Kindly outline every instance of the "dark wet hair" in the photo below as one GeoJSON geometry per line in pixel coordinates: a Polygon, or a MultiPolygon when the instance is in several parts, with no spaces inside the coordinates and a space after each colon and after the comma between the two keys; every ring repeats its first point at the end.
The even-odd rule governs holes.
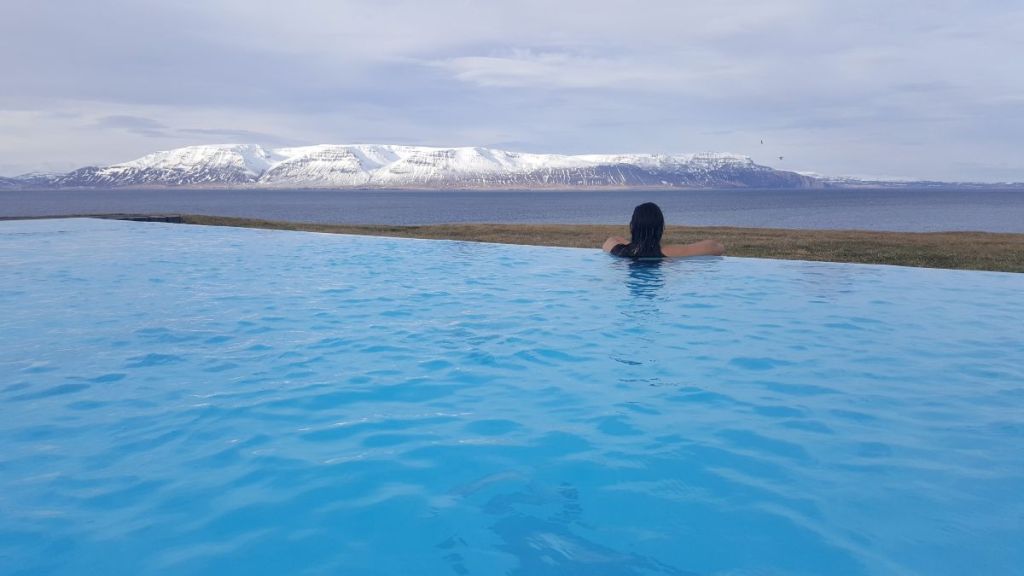
{"type": "Polygon", "coordinates": [[[663,256],[661,249],[661,240],[664,229],[664,219],[662,211],[655,203],[647,202],[635,207],[630,223],[631,241],[623,251],[623,255],[635,258],[658,258],[663,256]]]}

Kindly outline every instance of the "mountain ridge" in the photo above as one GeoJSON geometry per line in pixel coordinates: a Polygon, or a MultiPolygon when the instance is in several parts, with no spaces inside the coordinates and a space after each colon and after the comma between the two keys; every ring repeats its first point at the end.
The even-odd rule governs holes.
{"type": "Polygon", "coordinates": [[[914,188],[937,187],[979,188],[984,187],[1024,189],[1024,183],[983,183],[912,180],[899,181],[825,176],[814,173],[781,170],[757,164],[747,155],[707,152],[692,154],[591,154],[571,155],[518,152],[484,147],[436,147],[383,144],[326,144],[268,149],[257,144],[221,144],[190,146],[151,153],[130,161],[104,166],[88,166],[65,173],[32,173],[14,177],[0,177],[0,189],[125,188],[270,188],[311,189],[457,189],[480,190],[545,189],[717,189],[740,188],[790,189],[813,188],[914,188]]]}
{"type": "Polygon", "coordinates": [[[450,148],[381,144],[318,145],[269,149],[252,143],[192,146],[157,152],[126,162],[103,166],[83,167],[64,174],[29,175],[0,179],[0,186],[40,188],[197,187],[322,188],[439,188],[462,189],[572,188],[740,188],[745,187],[790,188],[819,187],[818,179],[756,164],[747,156],[727,153],[667,154],[590,154],[578,155],[538,154],[479,147],[456,147],[450,148]]]}

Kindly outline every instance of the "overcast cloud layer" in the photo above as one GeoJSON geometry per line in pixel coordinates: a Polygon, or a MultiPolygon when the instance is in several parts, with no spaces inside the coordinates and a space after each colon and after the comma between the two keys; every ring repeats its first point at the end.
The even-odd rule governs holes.
{"type": "Polygon", "coordinates": [[[1024,4],[1019,1],[845,1],[649,0],[611,1],[337,0],[168,2],[151,0],[25,0],[0,5],[0,176],[123,161],[157,150],[202,143],[254,142],[271,146],[322,143],[390,143],[486,146],[537,152],[690,152],[710,150],[749,154],[761,164],[827,174],[988,181],[1024,181],[1024,4]]]}

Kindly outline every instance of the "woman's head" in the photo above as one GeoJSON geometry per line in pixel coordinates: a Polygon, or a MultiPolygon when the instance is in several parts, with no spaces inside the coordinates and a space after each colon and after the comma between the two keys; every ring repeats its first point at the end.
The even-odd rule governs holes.
{"type": "Polygon", "coordinates": [[[629,245],[632,257],[658,257],[662,256],[660,247],[662,235],[664,230],[664,218],[661,210],[656,204],[649,202],[638,205],[634,210],[630,223],[631,241],[629,245]]]}

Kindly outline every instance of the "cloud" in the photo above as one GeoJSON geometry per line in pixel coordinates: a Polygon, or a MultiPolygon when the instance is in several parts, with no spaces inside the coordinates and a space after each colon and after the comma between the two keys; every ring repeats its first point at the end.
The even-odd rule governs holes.
{"type": "Polygon", "coordinates": [[[90,126],[97,128],[119,130],[149,138],[165,139],[185,137],[205,143],[211,139],[219,141],[223,139],[241,143],[257,143],[273,145],[297,145],[299,141],[274,134],[243,129],[223,128],[198,128],[192,127],[172,128],[154,119],[138,116],[120,114],[103,116],[95,120],[90,126]]]}
{"type": "Polygon", "coordinates": [[[973,3],[962,0],[840,3],[812,0],[690,2],[677,0],[579,0],[510,2],[450,0],[303,0],[293,3],[247,0],[171,3],[158,0],[48,0],[6,3],[0,16],[0,69],[4,69],[4,89],[0,91],[0,152],[8,165],[42,165],[56,157],[77,163],[119,161],[163,147],[232,139],[287,144],[360,141],[492,145],[553,152],[730,150],[758,155],[762,136],[780,147],[769,155],[800,159],[801,168],[828,173],[903,173],[950,179],[1005,178],[1016,171],[1024,181],[1024,163],[1017,153],[1024,98],[1024,59],[1011,57],[1024,51],[1018,30],[1024,29],[1024,6],[1009,0],[973,3]]]}
{"type": "Polygon", "coordinates": [[[631,61],[581,56],[565,53],[537,53],[527,50],[517,50],[506,56],[470,56],[458,57],[431,63],[450,72],[457,80],[485,87],[503,87],[559,89],[632,88],[643,86],[647,89],[655,89],[679,81],[670,69],[639,65],[631,61]]]}
{"type": "Polygon", "coordinates": [[[221,128],[183,128],[175,131],[179,134],[191,136],[198,136],[204,139],[211,137],[221,139],[228,139],[235,142],[258,143],[279,146],[297,145],[302,143],[301,141],[276,135],[248,130],[221,128]]]}
{"type": "Polygon", "coordinates": [[[152,119],[136,116],[120,114],[118,115],[110,115],[99,118],[91,125],[100,129],[111,129],[122,130],[147,137],[156,138],[164,138],[168,137],[166,126],[152,119]]]}

